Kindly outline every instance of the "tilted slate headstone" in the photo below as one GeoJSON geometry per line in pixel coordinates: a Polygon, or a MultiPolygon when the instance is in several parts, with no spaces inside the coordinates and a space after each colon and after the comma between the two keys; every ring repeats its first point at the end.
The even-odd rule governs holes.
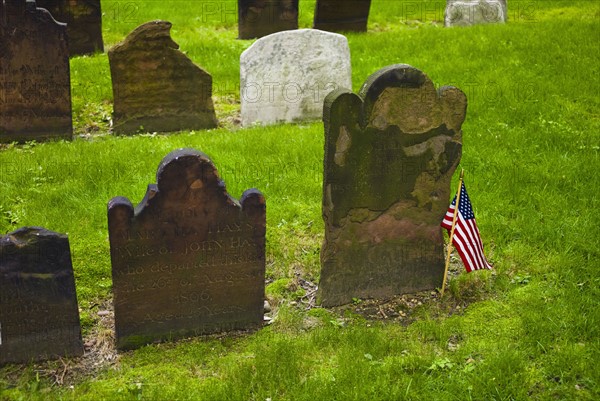
{"type": "Polygon", "coordinates": [[[313,27],[324,31],[341,32],[346,31],[363,32],[367,31],[368,18],[371,4],[371,0],[317,0],[316,5],[313,27]]]}
{"type": "Polygon", "coordinates": [[[24,363],[52,358],[78,356],[83,355],[83,350],[75,285],[68,238],[63,234],[55,233],[39,227],[26,227],[0,237],[0,365],[11,363],[24,363]]]}
{"type": "Polygon", "coordinates": [[[60,138],[68,139],[72,137],[70,74],[65,24],[57,23],[47,10],[36,8],[34,1],[13,0],[0,3],[0,142],[40,140],[60,138]]]}
{"type": "Polygon", "coordinates": [[[67,31],[70,56],[83,55],[98,52],[103,52],[102,27],[102,21],[101,0],[37,0],[38,7],[47,9],[57,21],[67,23],[67,31]]]}
{"type": "Polygon", "coordinates": [[[249,39],[258,38],[278,32],[288,30],[298,29],[298,0],[238,0],[238,21],[239,39],[249,39]]]}
{"type": "Polygon", "coordinates": [[[126,39],[108,51],[112,81],[114,100],[113,129],[116,134],[131,134],[142,130],[146,132],[163,132],[214,128],[218,125],[212,98],[212,76],[193,63],[185,54],[178,50],[179,46],[170,37],[171,23],[166,21],[153,21],[141,25],[128,35],[126,39]]]}
{"type": "Polygon", "coordinates": [[[443,87],[436,91],[432,81],[422,72],[408,65],[393,65],[377,72],[368,78],[358,96],[348,90],[340,90],[328,95],[324,107],[325,139],[325,154],[322,210],[325,223],[325,238],[321,252],[321,273],[318,296],[323,306],[346,304],[354,298],[380,298],[438,287],[442,283],[444,268],[443,238],[440,224],[449,204],[451,177],[460,159],[462,138],[461,126],[466,114],[466,98],[463,92],[453,87],[443,87]]]}
{"type": "Polygon", "coordinates": [[[445,12],[445,26],[467,26],[480,24],[497,23],[504,23],[507,19],[507,4],[506,0],[447,0],[447,4],[445,12]]]}
{"type": "Polygon", "coordinates": [[[320,119],[323,111],[323,102],[327,94],[340,87],[351,87],[351,72],[350,51],[346,37],[338,34],[309,29],[276,33],[260,39],[242,53],[240,60],[241,96],[241,118],[243,127],[256,123],[264,125],[276,123],[320,119]]]}
{"type": "Polygon", "coordinates": [[[246,190],[239,202],[229,195],[213,164],[205,154],[191,149],[181,149],[170,153],[161,162],[157,172],[157,184],[149,185],[144,199],[135,209],[127,198],[115,197],[108,204],[108,218],[113,280],[114,304],[117,348],[130,349],[152,342],[233,330],[259,327],[263,319],[266,208],[264,198],[258,190],[246,190]]]}

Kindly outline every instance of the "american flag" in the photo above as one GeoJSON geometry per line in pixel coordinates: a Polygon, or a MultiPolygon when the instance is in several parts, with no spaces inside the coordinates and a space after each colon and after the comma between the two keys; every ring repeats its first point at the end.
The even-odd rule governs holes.
{"type": "MultiPolygon", "coordinates": [[[[460,197],[456,222],[452,243],[456,248],[462,260],[467,272],[483,269],[493,269],[486,259],[483,251],[483,247],[478,228],[477,227],[471,203],[464,184],[461,187],[460,197]]],[[[442,222],[441,226],[448,230],[449,236],[451,231],[456,202],[456,196],[455,196],[442,222]]]]}

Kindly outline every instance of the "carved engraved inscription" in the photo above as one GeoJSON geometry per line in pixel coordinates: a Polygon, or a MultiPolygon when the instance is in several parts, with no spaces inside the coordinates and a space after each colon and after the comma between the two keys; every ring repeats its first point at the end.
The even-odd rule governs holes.
{"type": "Polygon", "coordinates": [[[264,197],[256,190],[247,190],[239,203],[229,196],[214,167],[206,155],[193,150],[179,150],[167,155],[159,167],[156,185],[151,185],[145,198],[134,210],[130,202],[123,198],[114,198],[109,204],[109,228],[112,260],[117,346],[121,349],[131,349],[150,342],[218,331],[256,327],[262,320],[262,305],[264,294],[264,252],[265,214],[264,197]]]}
{"type": "Polygon", "coordinates": [[[57,23],[46,10],[39,8],[16,7],[0,21],[0,53],[2,54],[0,66],[0,142],[36,140],[54,137],[70,139],[72,132],[70,80],[70,74],[65,24],[57,23]]]}

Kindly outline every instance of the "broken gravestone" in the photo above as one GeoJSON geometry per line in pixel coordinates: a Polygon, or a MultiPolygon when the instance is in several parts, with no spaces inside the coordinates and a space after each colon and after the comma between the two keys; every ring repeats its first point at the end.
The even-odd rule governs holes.
{"type": "Polygon", "coordinates": [[[126,39],[108,51],[112,81],[114,100],[113,129],[116,134],[132,134],[140,131],[149,132],[163,132],[214,128],[218,125],[212,98],[212,76],[192,62],[185,54],[178,50],[179,46],[170,37],[171,23],[166,21],[153,21],[141,25],[128,35],[126,39]]]}
{"type": "Polygon", "coordinates": [[[53,358],[79,356],[83,354],[83,350],[75,285],[68,238],[63,234],[55,233],[39,227],[26,227],[0,237],[0,366],[9,363],[25,363],[53,358]]]}
{"type": "Polygon", "coordinates": [[[102,27],[102,21],[101,0],[37,0],[38,7],[47,9],[53,16],[55,20],[66,23],[69,49],[70,56],[84,55],[99,52],[103,52],[102,27]]]}
{"type": "Polygon", "coordinates": [[[205,154],[192,149],[180,149],[170,153],[160,163],[157,173],[157,184],[149,184],[145,198],[135,209],[128,199],[121,197],[113,198],[108,205],[108,220],[112,267],[117,348],[122,350],[135,348],[148,343],[226,331],[256,328],[263,322],[266,208],[263,194],[253,189],[245,191],[239,203],[229,195],[213,164],[205,154]]]}
{"type": "Polygon", "coordinates": [[[480,24],[497,23],[504,23],[507,19],[507,4],[506,0],[447,0],[445,15],[445,27],[456,26],[468,26],[480,24]]]}
{"type": "Polygon", "coordinates": [[[11,0],[0,3],[0,142],[24,142],[32,140],[61,139],[71,139],[72,133],[70,74],[65,24],[57,23],[48,11],[36,7],[35,1],[11,0]]]}
{"type": "Polygon", "coordinates": [[[346,31],[363,32],[367,31],[368,18],[371,4],[371,0],[317,0],[313,25],[315,29],[334,32],[342,32],[346,31]]]}
{"type": "Polygon", "coordinates": [[[293,30],[298,28],[298,0],[238,0],[238,21],[239,39],[249,39],[258,38],[278,32],[288,30],[293,30]]]}
{"type": "Polygon", "coordinates": [[[328,93],[340,87],[351,87],[351,72],[350,51],[346,37],[339,34],[310,29],[305,29],[275,33],[260,39],[242,53],[240,60],[241,98],[241,118],[243,127],[257,123],[264,125],[285,122],[320,119],[323,111],[323,101],[328,93]]]}
{"type": "Polygon", "coordinates": [[[323,118],[325,125],[325,153],[323,195],[323,216],[326,228],[321,254],[321,273],[318,298],[323,306],[347,304],[354,298],[382,298],[439,287],[442,282],[444,270],[443,238],[440,223],[448,208],[451,177],[460,159],[462,138],[461,125],[465,117],[467,101],[463,92],[453,87],[443,87],[438,90],[424,73],[408,65],[393,65],[377,72],[368,78],[358,96],[348,90],[339,90],[326,97],[323,118]]]}

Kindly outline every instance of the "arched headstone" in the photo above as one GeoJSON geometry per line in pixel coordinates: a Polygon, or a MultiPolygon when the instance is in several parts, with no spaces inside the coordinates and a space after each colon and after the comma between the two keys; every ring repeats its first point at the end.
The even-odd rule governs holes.
{"type": "Polygon", "coordinates": [[[118,349],[132,349],[147,343],[233,330],[255,328],[261,325],[263,319],[266,209],[264,197],[258,190],[246,190],[239,202],[229,195],[214,165],[206,155],[193,149],[181,149],[170,153],[160,163],[157,173],[157,184],[149,185],[144,199],[134,208],[129,200],[121,197],[113,198],[108,205],[108,220],[113,282],[116,340],[118,349]]]}
{"type": "Polygon", "coordinates": [[[323,103],[327,94],[340,87],[351,87],[351,70],[350,51],[346,37],[339,34],[310,29],[305,29],[275,33],[260,39],[242,53],[240,58],[241,102],[241,117],[243,127],[255,124],[267,125],[282,122],[288,122],[321,119],[323,110],[323,103]]]}
{"type": "Polygon", "coordinates": [[[325,306],[339,305],[351,302],[352,298],[380,298],[434,288],[441,285],[444,269],[443,239],[440,224],[449,204],[450,186],[452,175],[460,159],[462,138],[461,126],[466,114],[466,95],[455,87],[443,87],[438,90],[424,73],[408,65],[393,65],[377,72],[368,78],[358,95],[346,90],[339,90],[327,96],[324,109],[325,137],[325,153],[322,214],[325,222],[325,238],[321,252],[320,302],[325,306]]]}

